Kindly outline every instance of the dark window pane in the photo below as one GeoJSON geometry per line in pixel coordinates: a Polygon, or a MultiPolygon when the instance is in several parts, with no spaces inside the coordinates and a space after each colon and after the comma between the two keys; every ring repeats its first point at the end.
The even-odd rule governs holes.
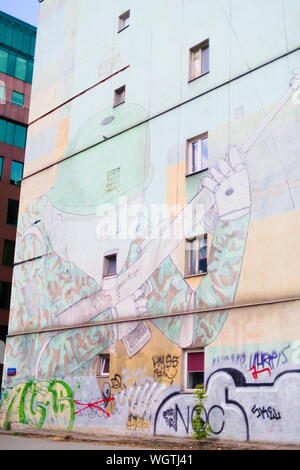
{"type": "Polygon", "coordinates": [[[8,57],[8,53],[6,51],[0,50],[0,72],[5,73],[7,72],[8,57]]]}
{"type": "Polygon", "coordinates": [[[117,264],[116,266],[117,261],[117,257],[116,254],[112,254],[112,255],[105,256],[104,261],[104,276],[106,276],[116,274],[116,270],[117,264]]]}
{"type": "Polygon", "coordinates": [[[116,273],[116,256],[114,255],[112,256],[107,257],[108,265],[108,274],[112,274],[116,273]]]}
{"type": "Polygon", "coordinates": [[[203,274],[206,273],[207,273],[207,259],[200,259],[199,262],[199,273],[203,274]]]}
{"type": "Polygon", "coordinates": [[[1,22],[0,23],[0,42],[4,43],[5,37],[5,24],[1,22]]]}
{"type": "Polygon", "coordinates": [[[7,144],[14,145],[15,129],[16,125],[10,122],[7,122],[6,129],[5,141],[7,144]]]}
{"type": "Polygon", "coordinates": [[[103,355],[101,356],[102,364],[102,371],[101,369],[102,374],[109,374],[109,356],[107,355],[103,355]]]}
{"type": "Polygon", "coordinates": [[[10,183],[16,185],[20,185],[22,177],[23,177],[23,163],[15,161],[12,161],[11,168],[10,183]]]}
{"type": "Polygon", "coordinates": [[[7,223],[13,225],[17,225],[18,216],[19,202],[19,201],[9,199],[8,201],[7,218],[7,223]]]}
{"type": "Polygon", "coordinates": [[[24,32],[23,39],[23,51],[28,54],[30,54],[31,51],[30,48],[31,47],[30,40],[31,39],[29,35],[25,33],[24,32]]]}
{"type": "Polygon", "coordinates": [[[22,50],[23,42],[23,34],[22,32],[18,30],[14,30],[13,33],[13,46],[15,49],[22,50]]]}
{"type": "Polygon", "coordinates": [[[0,157],[0,181],[2,177],[3,168],[4,158],[5,157],[0,157]]]}
{"type": "Polygon", "coordinates": [[[31,83],[32,83],[33,67],[33,62],[29,61],[27,61],[27,67],[26,78],[26,82],[31,83]]]}
{"type": "Polygon", "coordinates": [[[0,142],[5,142],[6,128],[6,126],[7,122],[5,120],[1,119],[0,120],[0,142]]]}
{"type": "Polygon", "coordinates": [[[3,265],[6,266],[13,266],[14,258],[15,245],[15,241],[9,240],[4,240],[3,257],[3,265]]]}
{"type": "Polygon", "coordinates": [[[204,372],[191,372],[189,373],[188,374],[188,383],[187,385],[188,389],[195,389],[198,384],[204,384],[204,372]]]}
{"type": "Polygon", "coordinates": [[[8,25],[6,25],[5,38],[5,44],[10,46],[12,45],[13,29],[8,25]]]}
{"type": "Polygon", "coordinates": [[[10,76],[15,76],[15,71],[16,59],[16,55],[11,53],[9,53],[8,57],[7,74],[12,75],[10,76]]]}
{"type": "Polygon", "coordinates": [[[11,287],[11,283],[0,281],[0,308],[7,309],[9,308],[10,304],[11,287]]]}
{"type": "Polygon", "coordinates": [[[12,104],[16,105],[17,106],[21,106],[21,108],[24,104],[24,94],[20,93],[16,91],[13,91],[12,94],[12,104]]]}
{"type": "Polygon", "coordinates": [[[14,145],[21,148],[25,148],[26,140],[26,127],[19,125],[15,125],[15,130],[14,145]]]}

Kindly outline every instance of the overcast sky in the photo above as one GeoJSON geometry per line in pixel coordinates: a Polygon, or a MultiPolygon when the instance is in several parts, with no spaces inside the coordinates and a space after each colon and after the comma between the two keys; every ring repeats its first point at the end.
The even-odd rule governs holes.
{"type": "Polygon", "coordinates": [[[39,3],[38,0],[0,0],[0,10],[32,25],[37,26],[38,22],[39,3]]]}

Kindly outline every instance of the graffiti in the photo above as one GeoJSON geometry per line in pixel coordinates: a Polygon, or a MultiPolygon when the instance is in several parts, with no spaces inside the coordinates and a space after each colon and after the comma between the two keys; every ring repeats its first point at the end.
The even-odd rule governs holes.
{"type": "Polygon", "coordinates": [[[255,365],[258,369],[270,368],[269,369],[273,370],[280,367],[288,362],[288,358],[287,357],[286,352],[290,347],[290,345],[283,347],[280,351],[272,351],[272,353],[258,351],[250,355],[249,363],[252,369],[255,365]]]}
{"type": "Polygon", "coordinates": [[[179,361],[179,357],[170,355],[154,355],[152,358],[154,370],[154,378],[157,379],[167,378],[172,385],[174,379],[177,374],[177,370],[179,361]]]}
{"type": "Polygon", "coordinates": [[[242,366],[246,364],[247,360],[247,353],[243,352],[241,353],[220,356],[214,357],[212,360],[212,365],[213,367],[218,366],[218,364],[226,362],[230,362],[237,365],[242,366]]]}
{"type": "Polygon", "coordinates": [[[271,370],[268,368],[263,369],[258,371],[256,368],[256,366],[253,366],[248,372],[254,371],[252,372],[252,376],[254,379],[258,379],[258,374],[261,374],[265,372],[268,372],[269,376],[271,376],[271,370]]]}
{"type": "Polygon", "coordinates": [[[225,362],[231,363],[238,367],[247,367],[249,372],[253,369],[254,373],[253,377],[256,378],[256,373],[266,371],[267,368],[271,371],[285,365],[289,362],[288,351],[292,346],[294,352],[293,355],[294,363],[296,363],[295,359],[297,352],[297,347],[292,345],[296,342],[291,345],[286,345],[278,350],[273,350],[272,352],[264,351],[256,351],[252,353],[243,352],[239,353],[235,353],[219,356],[217,356],[212,359],[212,366],[215,367],[225,362]]]}
{"type": "Polygon", "coordinates": [[[77,405],[83,406],[84,407],[78,410],[79,411],[74,412],[75,415],[84,411],[84,410],[92,408],[104,413],[106,417],[109,417],[110,415],[105,409],[99,406],[100,403],[107,403],[114,400],[114,398],[107,398],[91,403],[83,403],[76,400],[74,400],[74,403],[77,405]]]}
{"type": "Polygon", "coordinates": [[[111,384],[113,389],[116,390],[122,390],[127,387],[123,384],[123,382],[122,378],[120,374],[116,373],[111,379],[111,384]]]}
{"type": "MultiPolygon", "coordinates": [[[[154,433],[157,434],[157,429],[161,427],[162,421],[164,421],[169,429],[181,435],[189,434],[192,430],[194,416],[198,405],[195,404],[193,395],[183,394],[179,392],[176,392],[167,396],[158,409],[155,417],[154,426],[154,433]],[[174,406],[170,406],[164,410],[164,406],[174,401],[174,406]],[[163,420],[160,419],[162,415],[163,420]]],[[[225,414],[223,407],[216,405],[209,407],[202,407],[202,419],[208,423],[214,435],[218,435],[224,430],[225,420],[224,418],[225,414]]]]}
{"type": "Polygon", "coordinates": [[[176,411],[172,408],[170,408],[163,412],[163,416],[169,428],[173,428],[176,432],[177,430],[177,416],[176,411]]]}
{"type": "Polygon", "coordinates": [[[265,419],[265,414],[267,418],[271,420],[277,420],[281,419],[281,417],[280,412],[276,412],[276,411],[274,408],[270,407],[267,408],[263,407],[256,407],[256,405],[255,404],[251,410],[253,414],[258,413],[256,417],[258,418],[261,417],[264,419],[265,419]]]}
{"type": "Polygon", "coordinates": [[[33,380],[26,383],[21,383],[13,387],[13,389],[6,393],[1,404],[0,426],[5,429],[9,429],[11,423],[21,423],[39,429],[45,425],[49,428],[71,430],[74,422],[74,409],[73,392],[67,383],[59,380],[45,381],[36,382],[33,380]]]}
{"type": "Polygon", "coordinates": [[[128,430],[133,432],[140,431],[144,432],[149,430],[150,425],[150,421],[149,420],[145,420],[143,416],[134,415],[130,413],[128,417],[127,425],[128,430]]]}

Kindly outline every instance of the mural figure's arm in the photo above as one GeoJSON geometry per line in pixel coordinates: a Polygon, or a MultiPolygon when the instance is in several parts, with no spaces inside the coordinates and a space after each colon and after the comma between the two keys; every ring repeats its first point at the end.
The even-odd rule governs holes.
{"type": "MultiPolygon", "coordinates": [[[[218,222],[213,238],[208,265],[208,273],[203,278],[198,289],[194,293],[194,299],[191,304],[190,297],[191,288],[182,282],[180,286],[181,298],[186,300],[186,304],[170,305],[161,305],[162,295],[160,300],[156,295],[155,304],[160,307],[154,309],[156,314],[211,308],[229,305],[233,302],[239,279],[247,236],[250,210],[250,197],[249,180],[244,156],[238,148],[233,147],[224,159],[219,160],[218,164],[210,169],[210,173],[202,181],[203,186],[212,193],[215,199],[218,213],[218,222]]],[[[203,346],[209,343],[219,331],[226,318],[226,312],[214,312],[152,320],[161,329],[168,338],[183,347],[194,346],[203,346]]],[[[157,279],[164,278],[160,275],[155,275],[152,280],[154,293],[164,292],[164,285],[156,286],[157,279]]],[[[150,309],[153,304],[150,297],[150,309]]],[[[175,272],[172,279],[176,279],[175,272]]],[[[167,279],[162,282],[166,285],[167,279]]]]}

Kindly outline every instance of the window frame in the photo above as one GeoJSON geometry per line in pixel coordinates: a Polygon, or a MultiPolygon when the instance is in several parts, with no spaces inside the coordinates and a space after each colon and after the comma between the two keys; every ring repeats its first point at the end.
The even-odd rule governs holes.
{"type": "Polygon", "coordinates": [[[24,163],[17,160],[13,160],[11,161],[10,176],[10,183],[11,185],[19,187],[21,184],[23,178],[24,168],[24,163]],[[16,180],[12,180],[12,173],[13,165],[14,163],[18,163],[18,164],[22,165],[22,174],[21,179],[20,179],[18,184],[17,185],[14,181],[16,180]]]}
{"type": "Polygon", "coordinates": [[[203,233],[205,234],[198,235],[194,237],[188,238],[185,239],[185,278],[195,277],[200,276],[204,276],[208,274],[208,233],[203,233]],[[190,257],[187,257],[187,253],[198,253],[195,263],[199,266],[199,263],[201,259],[206,261],[206,270],[205,272],[201,272],[199,271],[195,273],[191,273],[191,262],[190,257]],[[203,239],[207,242],[205,243],[206,249],[206,258],[200,258],[200,247],[201,249],[200,240],[203,239]],[[192,243],[196,241],[197,243],[197,248],[188,250],[187,247],[187,243],[192,243]]]}
{"type": "Polygon", "coordinates": [[[125,23],[128,18],[129,21],[130,17],[130,9],[127,10],[119,16],[118,27],[118,33],[119,33],[130,26],[130,23],[127,24],[125,23]]]}
{"type": "Polygon", "coordinates": [[[208,55],[208,69],[209,70],[203,71],[203,51],[207,49],[208,49],[208,54],[210,53],[210,42],[208,38],[200,43],[194,46],[189,49],[189,78],[188,82],[195,80],[200,77],[204,76],[210,72],[210,55],[208,55]],[[197,53],[200,52],[200,69],[199,73],[196,73],[194,69],[195,58],[195,54],[197,53]]]}
{"type": "Polygon", "coordinates": [[[188,388],[188,354],[191,353],[203,353],[204,357],[204,369],[198,372],[203,372],[203,384],[205,384],[205,348],[198,348],[196,349],[187,349],[183,351],[184,355],[184,360],[183,362],[184,366],[183,391],[188,392],[194,392],[196,388],[188,388]]]}
{"type": "Polygon", "coordinates": [[[16,227],[18,223],[19,207],[19,201],[14,199],[10,199],[10,197],[7,201],[7,205],[6,220],[6,224],[12,226],[16,227]],[[18,207],[17,215],[16,219],[16,223],[13,223],[8,221],[9,207],[11,202],[16,203],[17,203],[18,207]]]}
{"type": "Polygon", "coordinates": [[[2,260],[2,266],[9,267],[13,267],[14,264],[15,250],[16,243],[15,240],[4,239],[3,242],[2,260]],[[14,245],[13,246],[12,259],[12,263],[10,264],[6,262],[5,257],[5,248],[7,245],[8,244],[14,245]]]}
{"type": "Polygon", "coordinates": [[[124,85],[114,90],[114,97],[113,106],[114,108],[121,105],[125,103],[126,89],[126,85],[124,85]],[[121,102],[119,99],[119,98],[122,100],[121,102]]]}
{"type": "Polygon", "coordinates": [[[117,275],[117,252],[113,252],[109,253],[108,252],[105,256],[104,254],[103,263],[103,278],[107,278],[112,277],[117,275]],[[115,272],[111,273],[109,271],[109,258],[112,258],[110,257],[115,257],[115,272]]]}
{"type": "Polygon", "coordinates": [[[106,378],[109,377],[110,373],[109,368],[110,370],[110,354],[106,353],[108,354],[99,354],[98,356],[100,361],[99,368],[98,368],[96,373],[96,377],[102,378],[106,378]],[[108,359],[108,372],[103,372],[104,367],[105,369],[106,362],[108,359]]]}
{"type": "Polygon", "coordinates": [[[208,132],[204,132],[204,133],[198,135],[194,137],[187,140],[186,143],[186,177],[188,177],[208,170],[208,132]],[[197,168],[193,171],[191,168],[191,162],[193,154],[192,151],[193,147],[194,146],[192,145],[197,142],[197,143],[201,142],[201,157],[200,155],[201,161],[200,168],[197,168]],[[204,141],[207,140],[207,161],[206,159],[207,165],[203,165],[203,141],[204,141]]]}
{"type": "Polygon", "coordinates": [[[11,300],[12,282],[0,281],[0,309],[5,310],[9,310],[10,308],[11,300]],[[8,289],[5,293],[3,298],[2,287],[2,285],[5,286],[5,290],[6,288],[8,289]],[[6,295],[8,296],[7,300],[8,300],[7,304],[2,305],[2,300],[4,300],[6,299],[6,295]]]}
{"type": "Polygon", "coordinates": [[[25,94],[17,91],[18,90],[12,90],[11,100],[11,104],[14,106],[17,106],[21,108],[24,108],[25,102],[25,94]],[[19,95],[23,97],[23,101],[22,104],[15,101],[14,100],[14,96],[15,94],[19,95]]]}

